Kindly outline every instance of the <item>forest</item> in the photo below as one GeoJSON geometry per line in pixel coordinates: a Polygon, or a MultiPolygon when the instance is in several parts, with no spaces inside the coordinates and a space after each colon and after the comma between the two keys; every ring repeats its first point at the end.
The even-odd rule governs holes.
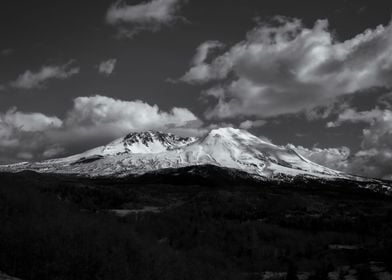
{"type": "Polygon", "coordinates": [[[380,274],[391,276],[392,266],[392,197],[339,182],[321,182],[298,179],[290,182],[277,184],[272,182],[252,183],[240,176],[235,180],[217,180],[218,176],[228,177],[214,169],[210,179],[191,180],[186,176],[172,180],[165,176],[150,178],[98,178],[94,179],[26,172],[16,174],[0,173],[0,271],[21,279],[250,279],[343,279],[351,273],[358,279],[380,279],[380,274]]]}

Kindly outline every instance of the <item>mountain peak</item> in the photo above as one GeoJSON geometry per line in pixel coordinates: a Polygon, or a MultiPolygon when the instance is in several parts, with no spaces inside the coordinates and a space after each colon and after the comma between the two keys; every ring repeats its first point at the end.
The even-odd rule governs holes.
{"type": "Polygon", "coordinates": [[[203,141],[206,142],[226,142],[236,143],[236,145],[240,145],[244,147],[257,145],[261,145],[278,148],[279,147],[252,134],[246,130],[239,129],[230,127],[222,127],[224,128],[219,128],[211,130],[206,136],[203,141]]]}
{"type": "Polygon", "coordinates": [[[159,135],[165,135],[163,136],[169,135],[162,132],[154,130],[149,130],[145,131],[135,131],[131,132],[124,137],[123,140],[124,142],[133,143],[141,141],[147,143],[147,142],[151,142],[155,139],[159,137],[159,135]]]}
{"type": "Polygon", "coordinates": [[[206,135],[205,138],[215,138],[217,137],[227,139],[231,139],[236,138],[243,137],[246,135],[251,135],[250,133],[244,130],[237,129],[232,127],[221,127],[223,128],[218,128],[210,130],[206,135]]]}
{"type": "Polygon", "coordinates": [[[155,130],[147,130],[143,131],[133,131],[127,134],[124,138],[124,140],[136,137],[144,138],[153,137],[160,135],[168,135],[171,133],[166,133],[161,131],[155,130]]]}
{"type": "Polygon", "coordinates": [[[126,136],[123,139],[124,146],[128,146],[128,149],[131,149],[131,146],[143,145],[147,147],[157,146],[161,146],[162,150],[173,149],[187,144],[192,142],[196,140],[195,138],[191,137],[183,137],[175,135],[170,133],[154,130],[146,130],[148,131],[134,132],[130,133],[126,136]]]}

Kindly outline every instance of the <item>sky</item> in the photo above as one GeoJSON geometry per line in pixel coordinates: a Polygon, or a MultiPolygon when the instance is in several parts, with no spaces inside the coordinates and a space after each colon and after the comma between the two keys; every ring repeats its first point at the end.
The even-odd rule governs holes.
{"type": "Polygon", "coordinates": [[[392,22],[392,4],[385,1],[342,0],[338,1],[181,0],[65,1],[56,0],[16,1],[1,2],[0,16],[0,163],[41,160],[70,155],[107,143],[132,131],[155,129],[185,135],[201,135],[216,127],[230,126],[245,129],[278,145],[288,145],[314,161],[332,168],[359,175],[392,179],[392,22]]]}

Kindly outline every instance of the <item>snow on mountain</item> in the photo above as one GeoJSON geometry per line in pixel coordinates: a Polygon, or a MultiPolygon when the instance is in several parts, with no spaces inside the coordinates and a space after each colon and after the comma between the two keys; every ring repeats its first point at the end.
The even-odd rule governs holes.
{"type": "Polygon", "coordinates": [[[9,171],[34,170],[40,172],[77,174],[91,176],[100,176],[109,175],[122,176],[130,174],[141,174],[152,171],[168,168],[177,168],[189,166],[210,164],[218,166],[238,169],[253,175],[269,178],[279,176],[292,176],[301,175],[328,178],[346,178],[343,173],[319,165],[308,160],[289,147],[278,146],[265,141],[246,131],[232,128],[221,128],[212,130],[202,138],[182,137],[167,133],[154,131],[138,132],[131,133],[106,145],[69,157],[33,163],[24,163],[1,166],[0,170],[9,171]]]}
{"type": "Polygon", "coordinates": [[[46,161],[46,163],[53,163],[72,162],[76,160],[85,159],[95,157],[118,156],[122,154],[156,154],[176,149],[196,141],[197,139],[193,137],[182,137],[168,133],[149,130],[151,131],[137,132],[131,133],[122,138],[117,139],[106,145],[89,150],[83,153],[64,158],[46,161]]]}

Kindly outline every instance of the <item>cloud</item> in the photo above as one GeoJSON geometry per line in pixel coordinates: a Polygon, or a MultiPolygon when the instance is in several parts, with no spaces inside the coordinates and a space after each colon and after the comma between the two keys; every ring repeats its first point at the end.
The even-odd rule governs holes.
{"type": "Polygon", "coordinates": [[[334,127],[342,125],[345,123],[356,123],[361,122],[368,125],[362,132],[362,138],[359,151],[354,156],[349,163],[347,170],[352,173],[359,174],[370,177],[385,178],[391,178],[392,174],[392,110],[388,109],[381,109],[377,107],[372,110],[359,112],[353,109],[346,110],[339,115],[337,120],[329,124],[329,127],[334,127]]]}
{"type": "Polygon", "coordinates": [[[353,97],[359,93],[348,95],[347,95],[339,97],[330,102],[329,104],[317,106],[312,108],[306,109],[304,112],[304,116],[305,116],[307,120],[311,121],[315,120],[326,119],[332,116],[335,116],[339,114],[349,108],[350,108],[352,101],[353,97]]]}
{"type": "Polygon", "coordinates": [[[248,130],[249,129],[256,127],[260,127],[266,124],[266,121],[264,120],[247,120],[240,123],[239,128],[248,130]]]}
{"type": "Polygon", "coordinates": [[[57,146],[55,145],[51,147],[50,147],[43,152],[42,155],[44,158],[51,158],[57,156],[58,156],[65,153],[65,148],[61,146],[57,146]]]}
{"type": "Polygon", "coordinates": [[[206,61],[209,55],[213,50],[222,48],[224,46],[221,42],[217,41],[206,41],[198,47],[195,55],[192,61],[191,68],[180,80],[186,82],[190,83],[194,83],[203,82],[207,76],[210,69],[209,65],[206,61]]]}
{"type": "Polygon", "coordinates": [[[327,167],[331,168],[335,170],[343,171],[347,171],[349,165],[350,149],[344,146],[339,148],[319,148],[315,147],[311,149],[300,146],[288,145],[289,148],[293,149],[306,158],[314,162],[327,167]]]}
{"type": "Polygon", "coordinates": [[[0,113],[0,152],[1,156],[0,160],[15,161],[22,159],[24,160],[33,158],[35,154],[39,154],[42,149],[46,148],[50,148],[52,144],[46,136],[45,131],[59,129],[64,123],[58,118],[53,116],[49,116],[39,113],[26,113],[18,111],[16,108],[12,108],[4,113],[0,113]]]}
{"type": "Polygon", "coordinates": [[[99,73],[103,74],[108,76],[112,74],[115,68],[117,61],[117,59],[109,59],[105,61],[104,61],[99,64],[98,69],[99,73]]]}
{"type": "MultiPolygon", "coordinates": [[[[160,110],[157,105],[151,105],[140,100],[130,101],[116,99],[104,96],[97,95],[75,98],[74,103],[63,119],[53,116],[48,116],[42,113],[20,112],[15,108],[11,108],[4,113],[0,113],[0,162],[6,162],[32,160],[37,160],[78,153],[90,148],[107,143],[132,131],[155,129],[188,135],[200,135],[217,126],[213,124],[206,126],[188,109],[175,107],[167,111],[160,110]]],[[[341,125],[347,122],[361,122],[367,125],[363,132],[359,152],[351,153],[347,147],[333,148],[308,148],[290,145],[286,147],[294,149],[303,156],[317,163],[338,170],[359,175],[381,178],[392,178],[392,169],[390,163],[392,159],[392,110],[376,108],[372,110],[359,112],[352,109],[342,112],[342,116],[338,116],[334,126],[341,125]]],[[[263,125],[265,121],[261,120],[252,121],[248,120],[241,123],[240,127],[246,129],[263,125]]],[[[219,126],[233,126],[221,122],[219,126]]]]}
{"type": "Polygon", "coordinates": [[[17,111],[17,108],[11,108],[4,114],[0,114],[0,118],[1,122],[5,123],[21,131],[28,132],[44,131],[50,128],[58,128],[62,126],[62,122],[59,118],[55,117],[49,117],[41,113],[25,113],[17,111]]]}
{"type": "Polygon", "coordinates": [[[74,100],[73,108],[69,111],[65,120],[67,135],[62,135],[62,137],[81,139],[102,138],[107,141],[117,137],[123,136],[131,131],[151,129],[159,129],[166,130],[169,128],[177,128],[184,127],[193,122],[197,122],[198,118],[191,112],[188,109],[175,107],[168,112],[163,111],[156,105],[151,105],[139,100],[133,101],[126,101],[104,96],[96,95],[97,96],[79,97],[74,100]]]}
{"type": "Polygon", "coordinates": [[[197,120],[197,117],[187,109],[175,107],[169,112],[161,111],[157,105],[150,105],[140,100],[132,101],[126,101],[99,95],[85,97],[78,97],[74,99],[74,105],[71,111],[69,111],[66,120],[67,126],[74,126],[74,125],[86,127],[106,125],[111,125],[122,130],[149,129],[163,127],[169,125],[182,126],[191,121],[197,120]]]}
{"type": "Polygon", "coordinates": [[[113,4],[108,10],[106,16],[106,22],[111,25],[117,26],[119,28],[120,34],[128,37],[132,37],[139,32],[144,30],[151,31],[158,31],[162,26],[166,26],[171,24],[180,18],[177,14],[180,8],[181,4],[185,0],[153,0],[134,5],[129,5],[120,0],[113,4]]]}
{"type": "Polygon", "coordinates": [[[373,124],[383,118],[388,112],[377,108],[367,111],[359,112],[352,108],[348,108],[339,114],[337,120],[330,122],[327,123],[327,127],[337,127],[347,122],[354,123],[361,123],[359,122],[373,124]]]}
{"type": "MultiPolygon", "coordinates": [[[[247,34],[246,39],[234,45],[226,51],[215,55],[209,63],[204,60],[193,61],[191,68],[181,79],[186,82],[213,85],[204,91],[204,95],[216,100],[216,105],[210,108],[206,113],[207,118],[232,118],[236,116],[245,116],[268,117],[300,112],[333,102],[336,97],[374,87],[388,87],[392,85],[390,77],[392,73],[392,24],[385,26],[380,25],[374,29],[368,29],[354,37],[345,41],[340,41],[328,30],[328,20],[318,20],[312,28],[305,27],[300,20],[282,17],[276,17],[269,23],[261,23],[247,34]]],[[[197,50],[198,54],[203,45],[197,50]]]]}
{"type": "Polygon", "coordinates": [[[1,150],[6,149],[10,147],[16,147],[19,143],[18,139],[15,137],[14,136],[14,130],[16,129],[9,124],[8,124],[2,120],[0,122],[0,147],[3,149],[1,150]]]}
{"type": "Polygon", "coordinates": [[[381,178],[391,178],[392,174],[392,164],[391,166],[392,158],[392,111],[386,110],[382,112],[381,116],[377,118],[371,123],[369,127],[363,130],[363,133],[361,145],[361,150],[357,154],[351,166],[351,171],[363,174],[367,176],[381,178]]]}
{"type": "Polygon", "coordinates": [[[392,109],[392,93],[390,92],[381,96],[377,99],[377,103],[380,108],[392,109]]]}
{"type": "Polygon", "coordinates": [[[21,152],[17,154],[17,158],[25,160],[31,160],[33,158],[33,154],[28,152],[21,152]]]}
{"type": "Polygon", "coordinates": [[[68,111],[63,119],[54,116],[50,116],[40,113],[32,113],[20,112],[14,107],[4,113],[0,113],[0,161],[39,160],[67,154],[79,153],[90,148],[105,144],[132,131],[151,129],[174,132],[186,135],[196,135],[202,132],[202,122],[191,112],[185,108],[175,107],[168,111],[160,110],[157,105],[151,105],[140,100],[132,101],[126,101],[104,96],[96,95],[97,96],[75,97],[73,106],[68,111]]]}
{"type": "Polygon", "coordinates": [[[4,49],[0,51],[0,55],[3,56],[8,56],[14,53],[14,49],[7,48],[9,49],[4,49]]]}
{"type": "Polygon", "coordinates": [[[66,79],[71,77],[74,75],[79,73],[80,69],[79,67],[72,67],[72,61],[68,63],[60,66],[50,65],[52,66],[44,66],[37,72],[33,72],[29,70],[26,71],[18,77],[15,81],[11,82],[11,86],[17,88],[21,89],[25,89],[42,88],[48,80],[57,79],[66,79]]]}

